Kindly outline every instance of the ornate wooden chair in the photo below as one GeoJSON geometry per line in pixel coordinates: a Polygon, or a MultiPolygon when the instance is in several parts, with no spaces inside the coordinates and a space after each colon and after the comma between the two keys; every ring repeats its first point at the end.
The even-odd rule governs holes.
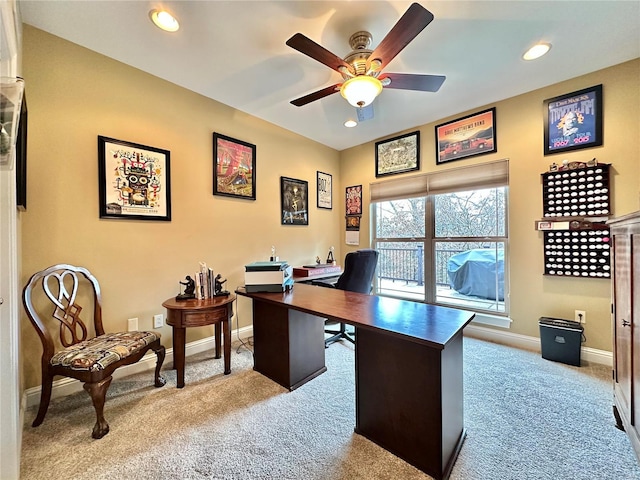
{"type": "Polygon", "coordinates": [[[41,361],[42,375],[42,389],[39,409],[32,426],[36,427],[43,422],[51,399],[53,377],[59,375],[74,378],[84,383],[84,388],[91,397],[96,413],[97,420],[92,433],[93,438],[100,439],[110,431],[103,414],[106,393],[112,380],[112,374],[118,367],[138,362],[148,350],[153,350],[157,356],[155,375],[155,387],[162,387],[166,382],[159,374],[165,355],[165,348],[160,343],[160,334],[155,332],[122,332],[105,334],[102,323],[101,294],[98,281],[87,269],[60,263],[34,274],[23,289],[23,305],[42,342],[43,350],[41,361]],[[83,309],[79,301],[93,306],[93,327],[79,317],[83,309]],[[55,340],[47,325],[57,323],[50,321],[49,316],[58,321],[59,341],[55,340]]]}

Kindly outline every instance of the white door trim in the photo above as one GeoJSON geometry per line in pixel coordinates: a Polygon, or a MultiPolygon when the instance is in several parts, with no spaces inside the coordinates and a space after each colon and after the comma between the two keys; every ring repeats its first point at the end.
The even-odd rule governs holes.
{"type": "MultiPolygon", "coordinates": [[[[20,478],[20,455],[22,435],[22,422],[24,409],[21,405],[20,378],[20,360],[19,297],[18,288],[19,270],[16,201],[15,168],[0,169],[0,297],[2,303],[0,307],[0,391],[0,431],[2,439],[0,447],[0,479],[20,478]]],[[[15,77],[19,71],[21,25],[16,0],[0,1],[0,59],[0,76],[15,77]]]]}

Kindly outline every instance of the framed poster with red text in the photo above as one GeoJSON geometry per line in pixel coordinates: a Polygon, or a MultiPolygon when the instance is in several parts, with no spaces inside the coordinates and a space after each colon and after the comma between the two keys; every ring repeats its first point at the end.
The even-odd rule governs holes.
{"type": "Polygon", "coordinates": [[[355,186],[351,186],[346,188],[346,216],[355,215],[362,215],[362,185],[355,186]]]}

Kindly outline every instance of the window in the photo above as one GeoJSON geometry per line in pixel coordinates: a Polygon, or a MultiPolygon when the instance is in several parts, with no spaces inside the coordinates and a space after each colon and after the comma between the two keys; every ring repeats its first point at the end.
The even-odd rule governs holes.
{"type": "Polygon", "coordinates": [[[489,311],[496,313],[504,313],[504,256],[506,240],[505,202],[506,198],[506,187],[493,188],[433,195],[434,226],[433,247],[433,262],[435,269],[435,303],[489,311]]]}
{"type": "Polygon", "coordinates": [[[386,182],[372,184],[372,214],[374,229],[373,245],[380,253],[374,293],[500,315],[508,314],[508,264],[506,255],[508,243],[507,207],[508,195],[508,161],[500,161],[386,182]]]}
{"type": "Polygon", "coordinates": [[[425,213],[426,197],[414,198],[375,203],[376,230],[374,248],[379,251],[376,292],[382,294],[389,294],[415,300],[424,300],[425,274],[425,213]]]}

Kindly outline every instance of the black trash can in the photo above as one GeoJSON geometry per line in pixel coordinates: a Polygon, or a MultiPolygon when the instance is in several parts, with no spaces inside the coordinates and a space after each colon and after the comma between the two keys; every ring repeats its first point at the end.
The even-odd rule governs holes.
{"type": "Polygon", "coordinates": [[[581,346],[584,328],[579,322],[561,319],[546,317],[540,317],[539,323],[542,357],[545,359],[564,363],[569,365],[580,366],[580,360],[581,346]]]}

